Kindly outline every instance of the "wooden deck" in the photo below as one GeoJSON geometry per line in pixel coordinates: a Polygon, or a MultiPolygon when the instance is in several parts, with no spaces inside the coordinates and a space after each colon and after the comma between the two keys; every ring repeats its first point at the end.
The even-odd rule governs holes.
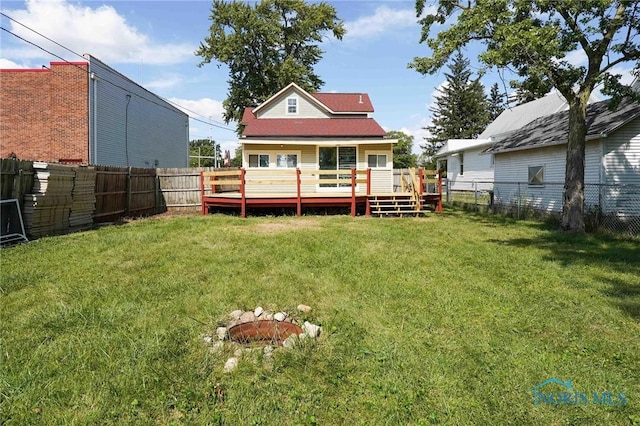
{"type": "Polygon", "coordinates": [[[427,181],[422,170],[420,169],[410,190],[399,193],[371,193],[371,169],[359,170],[322,171],[318,170],[269,170],[256,172],[256,178],[250,178],[243,168],[223,171],[201,173],[201,186],[202,214],[207,214],[210,207],[238,208],[242,217],[246,217],[248,208],[295,208],[296,214],[300,216],[304,207],[340,207],[349,208],[352,216],[356,216],[357,209],[364,210],[366,216],[371,214],[371,198],[378,197],[413,196],[421,201],[417,204],[419,209],[425,204],[432,204],[435,211],[441,211],[442,202],[441,191],[441,178],[438,179],[440,192],[427,194],[422,191],[427,181]],[[302,188],[321,184],[351,184],[350,188],[340,191],[323,192],[319,191],[303,192],[302,188]],[[268,192],[266,185],[288,185],[293,189],[289,191],[268,192]],[[247,191],[247,185],[252,185],[253,190],[247,191]],[[356,185],[363,185],[360,189],[356,191],[356,185]]]}

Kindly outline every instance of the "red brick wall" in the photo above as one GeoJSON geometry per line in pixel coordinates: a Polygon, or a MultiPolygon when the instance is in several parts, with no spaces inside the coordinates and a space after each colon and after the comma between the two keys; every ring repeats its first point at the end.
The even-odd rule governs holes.
{"type": "Polygon", "coordinates": [[[13,153],[20,159],[47,161],[57,161],[61,159],[71,159],[88,162],[88,67],[86,63],[54,63],[50,65],[50,70],[0,70],[0,157],[6,157],[13,153]]]}

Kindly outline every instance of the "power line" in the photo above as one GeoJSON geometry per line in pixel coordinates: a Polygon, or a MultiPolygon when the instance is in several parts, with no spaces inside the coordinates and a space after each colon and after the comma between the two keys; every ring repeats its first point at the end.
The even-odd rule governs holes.
{"type": "MultiPolygon", "coordinates": [[[[77,65],[35,43],[20,36],[4,27],[0,27],[4,31],[25,42],[63,61],[68,64],[76,67],[89,75],[89,70],[77,65]]],[[[1,12],[1,15],[31,31],[62,48],[86,60],[84,56],[61,44],[44,35],[22,23],[1,12]]],[[[103,81],[128,93],[139,98],[171,111],[173,110],[164,105],[147,98],[139,94],[132,92],[128,89],[110,81],[105,79],[103,81]]],[[[212,120],[206,121],[193,117],[191,114],[187,113],[190,119],[225,130],[235,132],[236,130],[226,126],[219,122],[212,120]]],[[[154,94],[154,95],[168,103],[176,106],[184,110],[206,118],[207,117],[189,109],[175,102],[154,94]]]]}

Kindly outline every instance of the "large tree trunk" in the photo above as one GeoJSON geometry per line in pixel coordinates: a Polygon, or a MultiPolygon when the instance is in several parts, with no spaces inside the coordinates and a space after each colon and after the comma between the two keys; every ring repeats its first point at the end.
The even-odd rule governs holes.
{"type": "Polygon", "coordinates": [[[584,179],[585,157],[585,140],[587,131],[586,120],[586,108],[588,96],[577,96],[569,104],[569,130],[567,151],[566,158],[566,166],[561,229],[570,232],[585,232],[584,211],[584,179]]]}

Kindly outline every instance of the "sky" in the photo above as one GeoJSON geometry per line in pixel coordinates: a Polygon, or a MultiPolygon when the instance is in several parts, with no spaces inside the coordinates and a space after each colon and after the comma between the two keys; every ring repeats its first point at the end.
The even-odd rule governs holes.
{"type": "MultiPolygon", "coordinates": [[[[41,0],[11,1],[3,0],[0,9],[15,21],[0,16],[2,27],[50,52],[43,51],[5,31],[0,31],[0,68],[37,68],[60,60],[79,61],[83,59],[53,44],[37,34],[33,30],[80,54],[89,53],[147,89],[180,107],[190,115],[190,139],[212,138],[233,153],[239,145],[234,123],[224,124],[222,117],[222,103],[228,92],[228,70],[224,65],[213,62],[199,67],[201,58],[193,54],[208,34],[212,1],[98,1],[41,0]]],[[[341,41],[325,36],[321,47],[325,54],[314,70],[325,83],[320,92],[364,92],[370,95],[375,111],[371,116],[386,130],[400,130],[414,137],[413,152],[420,153],[419,147],[427,133],[423,128],[430,124],[431,111],[437,91],[445,81],[444,70],[434,75],[423,75],[407,67],[414,57],[429,55],[428,46],[419,43],[420,32],[413,1],[329,1],[336,9],[338,17],[344,22],[347,32],[341,41]]],[[[490,71],[482,80],[487,92],[495,82],[507,89],[509,77],[490,71]]],[[[631,63],[614,70],[622,74],[624,82],[631,83],[631,63]]],[[[566,57],[573,63],[584,63],[584,55],[574,52],[566,57]]],[[[478,52],[471,49],[465,53],[472,61],[472,69],[478,67],[475,58],[478,52]]]]}

